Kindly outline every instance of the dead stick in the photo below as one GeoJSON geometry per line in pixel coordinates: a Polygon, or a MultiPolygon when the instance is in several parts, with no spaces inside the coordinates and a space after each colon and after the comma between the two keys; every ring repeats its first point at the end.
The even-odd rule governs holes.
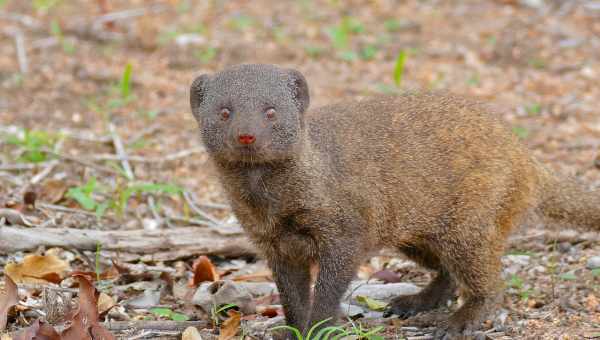
{"type": "Polygon", "coordinates": [[[110,321],[103,324],[106,328],[112,331],[122,331],[135,329],[136,330],[147,330],[170,331],[182,331],[189,327],[207,328],[209,324],[207,321],[201,320],[199,321],[110,321]]]}

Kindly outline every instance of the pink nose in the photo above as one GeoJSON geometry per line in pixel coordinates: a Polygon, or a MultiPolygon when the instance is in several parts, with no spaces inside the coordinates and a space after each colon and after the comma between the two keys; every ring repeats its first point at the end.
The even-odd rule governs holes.
{"type": "Polygon", "coordinates": [[[239,141],[240,143],[245,145],[249,145],[255,142],[255,136],[246,134],[242,134],[244,135],[239,135],[239,141]]]}

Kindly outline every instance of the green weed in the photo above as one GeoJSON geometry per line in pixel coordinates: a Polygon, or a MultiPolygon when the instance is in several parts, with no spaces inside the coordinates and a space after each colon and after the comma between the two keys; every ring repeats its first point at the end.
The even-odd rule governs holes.
{"type": "Polygon", "coordinates": [[[236,304],[229,303],[231,304],[226,304],[221,306],[213,305],[211,309],[211,319],[213,323],[214,326],[217,327],[220,325],[221,319],[220,317],[222,312],[223,313],[227,311],[227,310],[237,308],[236,304]]]}
{"type": "Polygon", "coordinates": [[[520,126],[514,126],[512,129],[513,133],[516,135],[521,139],[526,139],[529,135],[529,131],[527,128],[520,126]]]}
{"type": "Polygon", "coordinates": [[[34,163],[45,162],[48,158],[48,154],[44,150],[44,149],[53,147],[56,142],[57,138],[56,136],[46,132],[37,130],[30,130],[24,129],[21,134],[13,135],[9,135],[6,141],[9,144],[16,145],[24,149],[23,154],[19,157],[19,161],[34,163]]]}
{"type": "Polygon", "coordinates": [[[150,311],[153,314],[159,317],[161,317],[169,319],[173,321],[177,321],[181,322],[190,320],[189,319],[187,315],[175,312],[172,310],[168,308],[151,308],[150,311]]]}
{"type": "Polygon", "coordinates": [[[269,329],[269,331],[286,330],[292,332],[297,340],[338,340],[350,336],[355,336],[359,339],[368,340],[383,340],[384,338],[379,334],[385,327],[380,326],[370,330],[362,328],[362,325],[356,324],[350,319],[351,329],[347,331],[344,327],[338,326],[330,326],[322,328],[316,333],[318,328],[332,319],[328,318],[329,319],[322,320],[313,325],[309,330],[305,338],[298,328],[286,325],[279,326],[269,329]]]}
{"type": "Polygon", "coordinates": [[[69,54],[73,54],[75,51],[75,45],[70,41],[65,39],[62,30],[58,21],[59,20],[53,19],[50,25],[50,30],[52,35],[57,39],[59,43],[62,47],[64,52],[69,54]]]}
{"type": "Polygon", "coordinates": [[[398,55],[395,62],[393,77],[395,83],[397,87],[400,87],[402,81],[407,54],[406,50],[402,50],[398,55]]]}

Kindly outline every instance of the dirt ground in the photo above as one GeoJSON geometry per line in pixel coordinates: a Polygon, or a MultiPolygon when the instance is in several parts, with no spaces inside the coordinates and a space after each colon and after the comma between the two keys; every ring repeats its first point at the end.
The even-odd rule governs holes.
{"type": "MultiPolygon", "coordinates": [[[[51,227],[133,230],[189,225],[193,219],[201,219],[178,193],[182,187],[220,221],[231,217],[222,192],[199,142],[197,125],[189,111],[188,88],[195,76],[238,63],[275,63],[300,70],[309,82],[313,107],[347,98],[360,98],[377,93],[392,93],[413,89],[443,90],[477,98],[494,108],[543,162],[562,174],[577,177],[590,188],[600,187],[600,108],[600,1],[520,0],[473,1],[393,0],[351,1],[329,0],[276,1],[268,0],[241,1],[43,0],[30,1],[0,0],[0,204],[25,212],[41,224],[60,214],[60,222],[45,225],[51,227]],[[120,199],[132,181],[156,185],[134,190],[125,207],[120,199]],[[395,83],[394,69],[400,52],[407,53],[400,85],[395,83]],[[55,208],[38,209],[26,206],[27,192],[55,208]],[[117,156],[124,151],[130,158],[131,174],[117,156]],[[97,181],[91,194],[81,188],[93,178],[97,181]],[[128,64],[131,68],[131,89],[123,79],[128,64]],[[115,147],[113,126],[125,149],[115,147]]],[[[549,239],[561,229],[549,229],[539,222],[532,222],[513,236],[505,261],[505,296],[502,308],[509,314],[503,325],[488,334],[488,338],[525,339],[575,339],[600,337],[600,273],[587,260],[600,254],[597,234],[567,233],[555,242],[549,239]]],[[[382,321],[387,339],[424,336],[408,322],[382,321]]],[[[185,279],[197,254],[160,262],[160,266],[188,268],[179,278],[185,279]]],[[[1,254],[1,263],[21,262],[26,254],[45,252],[40,249],[1,254]]],[[[402,273],[402,280],[424,285],[430,274],[419,270],[402,273]]],[[[9,314],[9,331],[27,325],[28,316],[9,314]]],[[[193,320],[209,317],[196,310],[187,310],[193,320]]],[[[161,305],[179,306],[173,297],[162,298],[161,305]]],[[[72,260],[71,266],[82,271],[86,261],[72,260]]],[[[212,257],[216,264],[228,263],[220,257],[212,257]]],[[[124,312],[135,319],[139,312],[124,312]]],[[[74,249],[62,249],[79,256],[74,249]]],[[[101,262],[110,264],[106,255],[101,262]]]]}

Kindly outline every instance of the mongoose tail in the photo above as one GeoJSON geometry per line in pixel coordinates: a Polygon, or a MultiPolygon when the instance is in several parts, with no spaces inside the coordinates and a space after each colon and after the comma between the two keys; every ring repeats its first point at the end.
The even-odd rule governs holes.
{"type": "Polygon", "coordinates": [[[600,191],[594,191],[586,190],[583,185],[572,179],[558,176],[546,167],[542,165],[538,165],[540,177],[540,201],[538,208],[542,215],[552,220],[591,230],[600,230],[600,191]]]}

